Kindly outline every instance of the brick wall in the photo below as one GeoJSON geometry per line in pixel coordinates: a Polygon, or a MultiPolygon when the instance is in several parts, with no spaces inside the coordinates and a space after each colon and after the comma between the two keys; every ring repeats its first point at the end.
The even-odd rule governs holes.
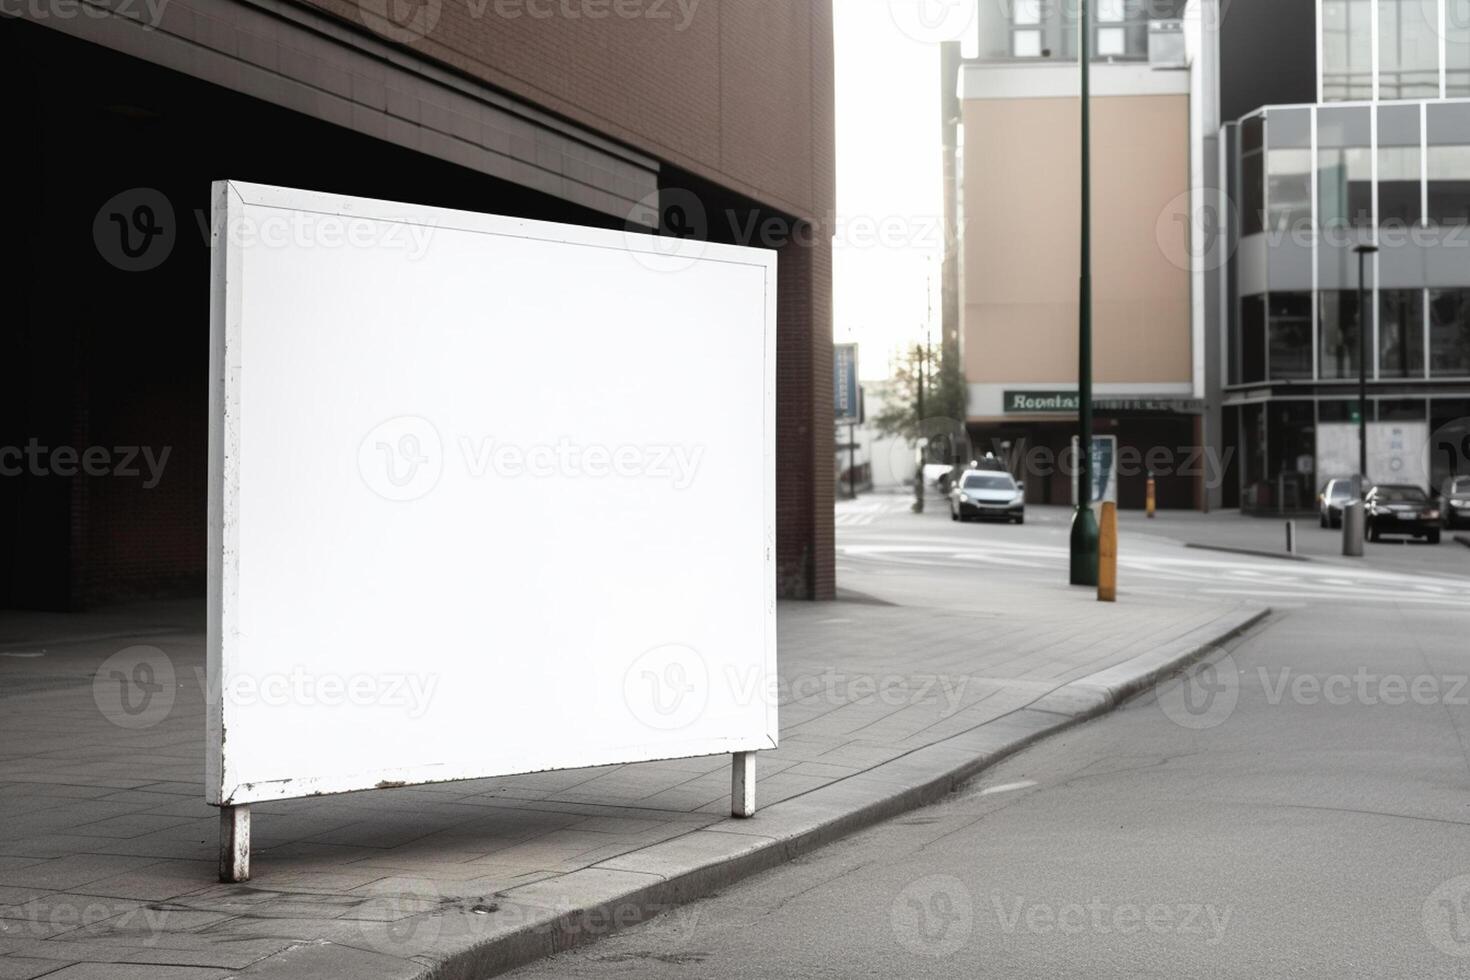
{"type": "MultiPolygon", "coordinates": [[[[809,219],[829,213],[834,201],[832,124],[833,98],[831,0],[683,0],[611,0],[566,0],[576,16],[564,15],[562,0],[425,0],[427,34],[404,47],[672,164],[793,215],[809,219]],[[585,10],[607,10],[609,15],[591,20],[585,10]],[[640,15],[616,16],[618,8],[640,15]],[[553,15],[531,16],[532,9],[553,15]]],[[[374,0],[300,0],[366,31],[372,20],[363,13],[374,0]]]]}

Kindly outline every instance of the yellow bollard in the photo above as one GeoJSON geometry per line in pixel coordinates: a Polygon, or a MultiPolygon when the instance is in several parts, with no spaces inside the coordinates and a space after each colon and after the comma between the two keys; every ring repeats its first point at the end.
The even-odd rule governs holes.
{"type": "Polygon", "coordinates": [[[1148,475],[1146,486],[1146,515],[1148,519],[1154,519],[1156,510],[1156,481],[1151,471],[1148,475]]]}
{"type": "Polygon", "coordinates": [[[1101,506],[1099,538],[1098,601],[1115,603],[1117,590],[1117,567],[1118,545],[1117,515],[1116,504],[1106,500],[1101,506]]]}

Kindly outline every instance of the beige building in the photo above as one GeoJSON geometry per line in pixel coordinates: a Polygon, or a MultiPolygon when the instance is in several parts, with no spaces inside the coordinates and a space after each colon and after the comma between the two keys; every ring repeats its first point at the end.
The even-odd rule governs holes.
{"type": "MultiPolygon", "coordinates": [[[[1034,503],[1072,503],[1071,481],[1055,462],[1070,447],[1076,424],[1080,242],[1080,80],[1076,60],[1052,59],[1038,44],[1023,43],[1011,29],[1019,56],[1008,53],[960,65],[957,82],[962,141],[958,167],[961,205],[960,335],[962,363],[969,388],[968,427],[977,451],[1009,451],[1034,503]]],[[[1191,71],[1183,64],[1182,43],[1149,60],[1147,37],[1133,58],[1126,53],[1092,66],[1095,433],[1117,436],[1119,504],[1142,507],[1147,469],[1156,471],[1162,506],[1193,507],[1203,505],[1193,448],[1202,444],[1204,352],[1193,307],[1195,284],[1190,260],[1191,170],[1191,71]]]]}

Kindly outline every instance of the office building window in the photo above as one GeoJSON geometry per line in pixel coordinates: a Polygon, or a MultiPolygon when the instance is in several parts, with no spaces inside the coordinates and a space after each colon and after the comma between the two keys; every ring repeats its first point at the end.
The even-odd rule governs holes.
{"type": "Polygon", "coordinates": [[[1262,152],[1245,155],[1242,161],[1242,216],[1244,235],[1250,235],[1263,231],[1265,227],[1264,157],[1262,152]]]}
{"type": "Polygon", "coordinates": [[[1242,355],[1241,383],[1253,383],[1264,381],[1266,376],[1264,333],[1265,329],[1265,297],[1257,295],[1244,297],[1242,301],[1241,324],[1241,346],[1242,355]]]}
{"type": "Polygon", "coordinates": [[[1042,53],[1042,0],[1016,0],[1011,9],[1013,29],[1011,43],[1011,53],[1014,58],[1033,58],[1040,57],[1042,53]]]}
{"type": "Polygon", "coordinates": [[[1312,378],[1312,337],[1311,320],[1312,298],[1309,292],[1273,292],[1269,293],[1268,352],[1269,375],[1272,380],[1308,379],[1312,378]]]}
{"type": "MultiPolygon", "coordinates": [[[[1318,423],[1344,423],[1357,421],[1358,402],[1354,400],[1322,400],[1317,403],[1318,423]]],[[[1369,400],[1367,416],[1369,421],[1374,420],[1374,403],[1369,400]]]]}
{"type": "Polygon", "coordinates": [[[1424,291],[1419,289],[1406,290],[1384,290],[1380,292],[1379,322],[1378,326],[1379,354],[1378,366],[1380,378],[1422,378],[1424,374],[1424,291]]]}
{"type": "Polygon", "coordinates": [[[1266,157],[1268,217],[1267,225],[1275,234],[1284,234],[1296,230],[1310,230],[1312,214],[1311,193],[1311,112],[1304,109],[1270,111],[1266,125],[1267,153],[1266,157]]]}
{"type": "Polygon", "coordinates": [[[1015,58],[1033,58],[1041,56],[1041,33],[1037,30],[1015,30],[1013,34],[1013,46],[1012,53],[1015,58]]]}
{"type": "Polygon", "coordinates": [[[1440,94],[1439,62],[1440,48],[1439,15],[1439,0],[1378,0],[1379,20],[1379,97],[1384,100],[1438,98],[1440,94]]]}
{"type": "Polygon", "coordinates": [[[1379,421],[1425,421],[1427,417],[1427,404],[1424,398],[1415,399],[1382,399],[1377,402],[1377,412],[1379,421]]]}
{"type": "Polygon", "coordinates": [[[1283,234],[1293,230],[1310,229],[1312,216],[1311,201],[1311,149],[1273,149],[1267,153],[1268,213],[1268,226],[1274,233],[1283,234]]]}
{"type": "Polygon", "coordinates": [[[1403,229],[1422,221],[1422,176],[1420,138],[1420,112],[1417,106],[1386,106],[1378,109],[1378,163],[1379,223],[1381,227],[1403,229]]]}
{"type": "Polygon", "coordinates": [[[1372,21],[1373,5],[1371,0],[1322,0],[1322,84],[1324,101],[1345,101],[1368,100],[1373,97],[1372,74],[1372,21]]]}
{"type": "Polygon", "coordinates": [[[1430,373],[1436,377],[1457,377],[1470,376],[1470,289],[1444,289],[1430,291],[1430,373]]]}
{"type": "Polygon", "coordinates": [[[1372,225],[1372,189],[1371,110],[1367,107],[1325,108],[1318,111],[1318,224],[1323,230],[1337,230],[1345,227],[1366,228],[1372,225]]]}
{"type": "Polygon", "coordinates": [[[1319,295],[1319,326],[1320,346],[1319,377],[1323,379],[1356,378],[1359,373],[1359,323],[1357,294],[1355,290],[1324,290],[1319,295]]]}
{"type": "Polygon", "coordinates": [[[1446,0],[1445,18],[1447,98],[1470,97],[1470,0],[1446,0]]]}
{"type": "Polygon", "coordinates": [[[1470,103],[1431,104],[1427,108],[1428,130],[1428,218],[1430,222],[1442,226],[1458,226],[1470,224],[1470,103]]]}
{"type": "Polygon", "coordinates": [[[1282,496],[1281,504],[1293,510],[1312,500],[1315,492],[1315,406],[1311,400],[1293,400],[1268,402],[1268,426],[1267,439],[1270,455],[1265,476],[1273,485],[1271,489],[1282,496]]]}

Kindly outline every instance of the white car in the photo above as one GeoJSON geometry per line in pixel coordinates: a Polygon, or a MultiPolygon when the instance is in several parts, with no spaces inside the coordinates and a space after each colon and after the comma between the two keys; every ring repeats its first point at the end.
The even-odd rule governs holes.
{"type": "Polygon", "coordinates": [[[967,470],[950,493],[950,506],[952,521],[965,521],[976,519],[996,519],[1023,524],[1025,519],[1024,486],[1016,481],[1009,473],[986,470],[967,470]]]}
{"type": "Polygon", "coordinates": [[[925,463],[923,467],[923,480],[926,485],[938,488],[941,492],[946,493],[951,489],[953,466],[947,463],[925,463]]]}

